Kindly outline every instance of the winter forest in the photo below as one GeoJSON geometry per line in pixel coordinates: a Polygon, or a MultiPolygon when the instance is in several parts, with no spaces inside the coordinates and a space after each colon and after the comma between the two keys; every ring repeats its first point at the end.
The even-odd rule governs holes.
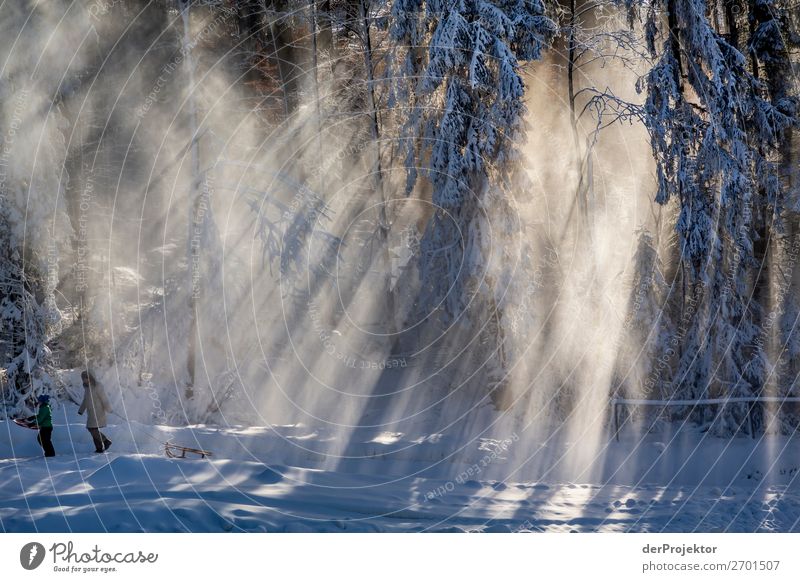
{"type": "Polygon", "coordinates": [[[680,531],[800,531],[800,257],[800,186],[795,135],[800,129],[800,6],[781,0],[13,0],[0,9],[0,531],[680,531]],[[108,395],[108,452],[95,456],[78,407],[84,397],[81,373],[89,370],[108,395]],[[246,508],[221,498],[167,511],[126,499],[136,490],[169,499],[185,481],[201,491],[253,492],[246,508]],[[50,397],[56,457],[43,460],[33,432],[12,422],[37,414],[42,394],[50,397]],[[62,486],[92,497],[92,510],[29,509],[30,489],[57,497],[62,486]],[[213,453],[209,458],[166,459],[165,441],[213,453]]]}

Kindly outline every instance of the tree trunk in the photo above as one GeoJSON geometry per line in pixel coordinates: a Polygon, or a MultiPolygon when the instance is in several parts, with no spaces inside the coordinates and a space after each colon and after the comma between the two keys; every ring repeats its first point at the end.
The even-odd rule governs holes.
{"type": "Polygon", "coordinates": [[[680,29],[678,25],[677,9],[676,4],[678,0],[668,0],[667,5],[668,27],[670,39],[670,48],[674,58],[678,65],[675,74],[675,81],[680,90],[683,91],[683,70],[681,57],[680,40],[680,29]]]}
{"type": "Polygon", "coordinates": [[[578,207],[579,222],[578,227],[579,234],[588,224],[588,205],[585,196],[586,191],[583,156],[581,149],[578,127],[578,121],[576,111],[576,102],[574,77],[576,66],[576,27],[578,23],[578,18],[576,10],[576,0],[570,0],[570,16],[569,20],[567,73],[568,87],[568,97],[571,133],[573,141],[574,163],[577,173],[576,203],[578,207]]]}
{"type": "Polygon", "coordinates": [[[328,54],[329,62],[332,69],[336,59],[336,46],[334,42],[332,21],[333,23],[333,16],[331,6],[331,0],[322,0],[317,7],[318,21],[318,47],[321,52],[328,54]]]}
{"type": "MultiPolygon", "coordinates": [[[[774,306],[774,311],[782,314],[783,323],[794,329],[787,338],[773,332],[774,340],[773,360],[780,366],[777,376],[779,394],[785,395],[795,383],[798,364],[791,336],[797,334],[797,298],[800,287],[800,270],[795,265],[790,272],[777,277],[778,289],[786,289],[777,295],[781,303],[774,306]],[[789,348],[788,359],[782,366],[780,361],[787,343],[789,348]]],[[[800,248],[800,217],[796,211],[798,199],[796,193],[796,172],[793,148],[794,129],[790,127],[786,131],[778,169],[782,186],[786,194],[783,200],[783,214],[785,229],[784,244],[769,249],[777,265],[797,263],[797,253],[800,248]],[[783,253],[779,253],[779,247],[783,247],[783,253]]],[[[760,61],[771,101],[774,105],[792,97],[792,63],[786,47],[772,43],[763,47],[757,46],[751,51],[755,72],[760,61]]],[[[751,3],[750,19],[753,30],[777,17],[768,5],[751,3]]],[[[765,224],[769,225],[771,217],[765,217],[765,224]]],[[[788,35],[784,35],[782,43],[788,42],[788,35]]]]}
{"type": "MultiPolygon", "coordinates": [[[[319,90],[318,69],[318,37],[317,28],[318,24],[316,4],[316,0],[309,0],[309,5],[312,47],[312,79],[315,107],[317,130],[317,151],[319,160],[323,160],[322,141],[322,120],[319,90]]],[[[324,173],[319,172],[319,184],[315,185],[319,189],[320,193],[324,193],[325,187],[325,178],[324,173]]]]}
{"type": "Polygon", "coordinates": [[[194,395],[196,371],[197,331],[197,300],[199,293],[199,274],[195,269],[199,269],[202,237],[198,235],[198,209],[200,202],[200,186],[201,180],[197,106],[195,96],[195,67],[191,49],[190,2],[184,2],[181,12],[183,27],[182,47],[186,65],[188,89],[187,105],[189,109],[188,114],[190,140],[190,156],[191,181],[189,189],[189,211],[187,253],[187,286],[189,327],[187,361],[187,379],[183,396],[189,401],[194,395]]]}
{"type": "Polygon", "coordinates": [[[359,0],[359,14],[364,45],[364,58],[367,80],[367,97],[370,119],[370,127],[371,135],[374,145],[375,156],[373,170],[375,185],[379,199],[378,226],[383,257],[385,273],[386,301],[385,305],[389,326],[388,332],[392,339],[392,351],[396,350],[399,345],[398,327],[395,319],[396,313],[396,303],[395,292],[391,286],[391,260],[389,244],[390,223],[387,210],[387,201],[382,171],[382,158],[380,143],[380,123],[376,100],[370,25],[367,7],[367,0],[359,0]]]}
{"type": "Polygon", "coordinates": [[[264,0],[265,13],[267,9],[267,1],[271,4],[274,14],[267,16],[272,37],[273,53],[277,61],[280,80],[284,97],[285,114],[289,116],[295,112],[299,104],[299,83],[302,72],[297,63],[298,56],[294,47],[294,34],[291,21],[287,18],[289,5],[289,0],[264,0]]]}

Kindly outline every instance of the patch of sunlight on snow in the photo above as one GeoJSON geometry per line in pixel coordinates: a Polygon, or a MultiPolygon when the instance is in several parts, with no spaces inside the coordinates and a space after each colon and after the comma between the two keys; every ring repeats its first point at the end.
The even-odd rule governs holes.
{"type": "Polygon", "coordinates": [[[594,493],[591,487],[572,484],[568,484],[560,488],[550,501],[550,507],[555,508],[554,513],[560,516],[565,521],[575,520],[586,517],[593,500],[594,493]]]}
{"type": "Polygon", "coordinates": [[[396,432],[383,432],[367,442],[376,443],[386,445],[390,445],[395,443],[400,440],[404,433],[396,432]]]}
{"type": "Polygon", "coordinates": [[[443,436],[441,433],[433,433],[433,434],[416,439],[411,441],[412,443],[417,444],[430,443],[434,443],[434,444],[438,443],[442,440],[443,436]]]}
{"type": "Polygon", "coordinates": [[[326,438],[322,438],[316,430],[310,433],[305,435],[289,436],[286,437],[287,440],[298,441],[315,440],[321,442],[331,441],[335,439],[330,437],[326,438]]]}

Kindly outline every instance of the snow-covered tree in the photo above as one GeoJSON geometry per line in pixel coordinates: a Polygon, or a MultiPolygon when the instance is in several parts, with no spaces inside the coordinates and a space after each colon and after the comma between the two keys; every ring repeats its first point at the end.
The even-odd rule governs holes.
{"type": "Polygon", "coordinates": [[[0,102],[3,106],[0,122],[0,297],[0,365],[4,370],[1,415],[12,416],[29,412],[38,394],[55,391],[51,353],[47,343],[60,329],[62,316],[55,302],[55,292],[59,279],[59,255],[71,233],[66,216],[59,175],[65,154],[62,117],[56,109],[46,107],[47,99],[38,85],[18,76],[0,82],[0,102]],[[45,111],[39,116],[31,113],[45,111]]]}
{"type": "Polygon", "coordinates": [[[33,409],[37,395],[52,390],[51,368],[48,359],[50,351],[46,344],[48,337],[48,310],[36,297],[37,290],[42,290],[36,273],[24,271],[20,244],[13,235],[9,220],[9,214],[6,201],[0,198],[0,362],[3,368],[3,376],[0,380],[0,398],[2,402],[0,417],[14,417],[30,413],[33,409]]]}
{"type": "Polygon", "coordinates": [[[537,60],[556,32],[556,25],[546,16],[543,2],[516,0],[395,0],[392,7],[393,22],[392,35],[398,47],[394,60],[398,69],[394,99],[406,111],[401,141],[407,174],[407,192],[412,192],[420,172],[432,185],[431,198],[435,211],[422,238],[419,268],[422,288],[418,305],[423,313],[439,305],[438,315],[444,322],[462,316],[467,304],[487,317],[482,330],[493,335],[493,354],[486,362],[491,390],[504,377],[503,298],[510,282],[506,269],[519,263],[509,240],[518,229],[511,199],[518,145],[524,138],[524,83],[519,71],[521,61],[537,60]]]}
{"type": "MultiPolygon", "coordinates": [[[[764,248],[761,257],[761,295],[772,300],[770,312],[764,323],[764,335],[773,353],[776,369],[771,380],[775,388],[770,395],[793,396],[797,394],[796,380],[800,358],[800,334],[797,327],[800,320],[800,305],[797,298],[797,285],[798,275],[795,263],[800,244],[800,197],[798,193],[798,174],[794,144],[794,128],[789,128],[783,134],[781,151],[778,159],[779,179],[785,193],[777,228],[766,222],[763,226],[763,237],[777,241],[769,248],[764,248]]],[[[785,1],[777,0],[755,0],[749,4],[748,20],[753,28],[749,44],[754,64],[765,83],[770,100],[789,116],[796,117],[798,105],[791,52],[800,46],[800,38],[785,1]]],[[[783,432],[793,432],[798,425],[798,417],[789,406],[781,406],[777,412],[783,432]]]]}
{"type": "MultiPolygon", "coordinates": [[[[761,81],[750,68],[741,48],[717,31],[709,19],[709,7],[704,0],[665,0],[650,4],[646,24],[648,47],[657,61],[641,87],[647,91],[646,121],[657,166],[657,201],[663,204],[675,196],[681,205],[676,227],[681,253],[681,270],[685,285],[684,310],[690,303],[696,311],[687,332],[674,382],[675,397],[735,396],[759,394],[768,370],[766,354],[757,341],[763,309],[754,295],[754,246],[759,238],[757,223],[780,212],[783,196],[776,161],[785,131],[794,123],[794,111],[769,98],[761,81]],[[666,23],[662,22],[659,7],[666,11],[666,23]]],[[[747,405],[726,405],[714,419],[717,433],[731,434],[746,426],[747,405]]]]}

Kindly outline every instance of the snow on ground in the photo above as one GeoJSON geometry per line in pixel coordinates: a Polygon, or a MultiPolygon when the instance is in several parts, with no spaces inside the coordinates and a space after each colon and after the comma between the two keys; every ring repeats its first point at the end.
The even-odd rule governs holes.
{"type": "MultiPolygon", "coordinates": [[[[774,437],[762,441],[706,439],[690,443],[649,440],[637,446],[635,439],[604,443],[602,475],[589,482],[565,482],[557,470],[537,468],[533,473],[514,465],[502,439],[479,438],[457,457],[451,457],[453,442],[445,435],[409,436],[398,432],[354,435],[345,449],[347,458],[329,458],[318,451],[333,435],[301,425],[256,428],[158,427],[121,422],[106,429],[114,442],[109,454],[93,454],[91,440],[72,404],[54,410],[56,458],[44,459],[35,442],[36,432],[0,421],[0,529],[7,532],[110,532],[329,531],[481,531],[486,532],[569,531],[800,531],[799,440],[774,437]],[[161,443],[168,441],[207,448],[216,454],[210,459],[167,459],[161,443]]],[[[521,439],[510,446],[535,448],[521,439]]],[[[539,445],[557,454],[557,444],[539,445]]]]}

